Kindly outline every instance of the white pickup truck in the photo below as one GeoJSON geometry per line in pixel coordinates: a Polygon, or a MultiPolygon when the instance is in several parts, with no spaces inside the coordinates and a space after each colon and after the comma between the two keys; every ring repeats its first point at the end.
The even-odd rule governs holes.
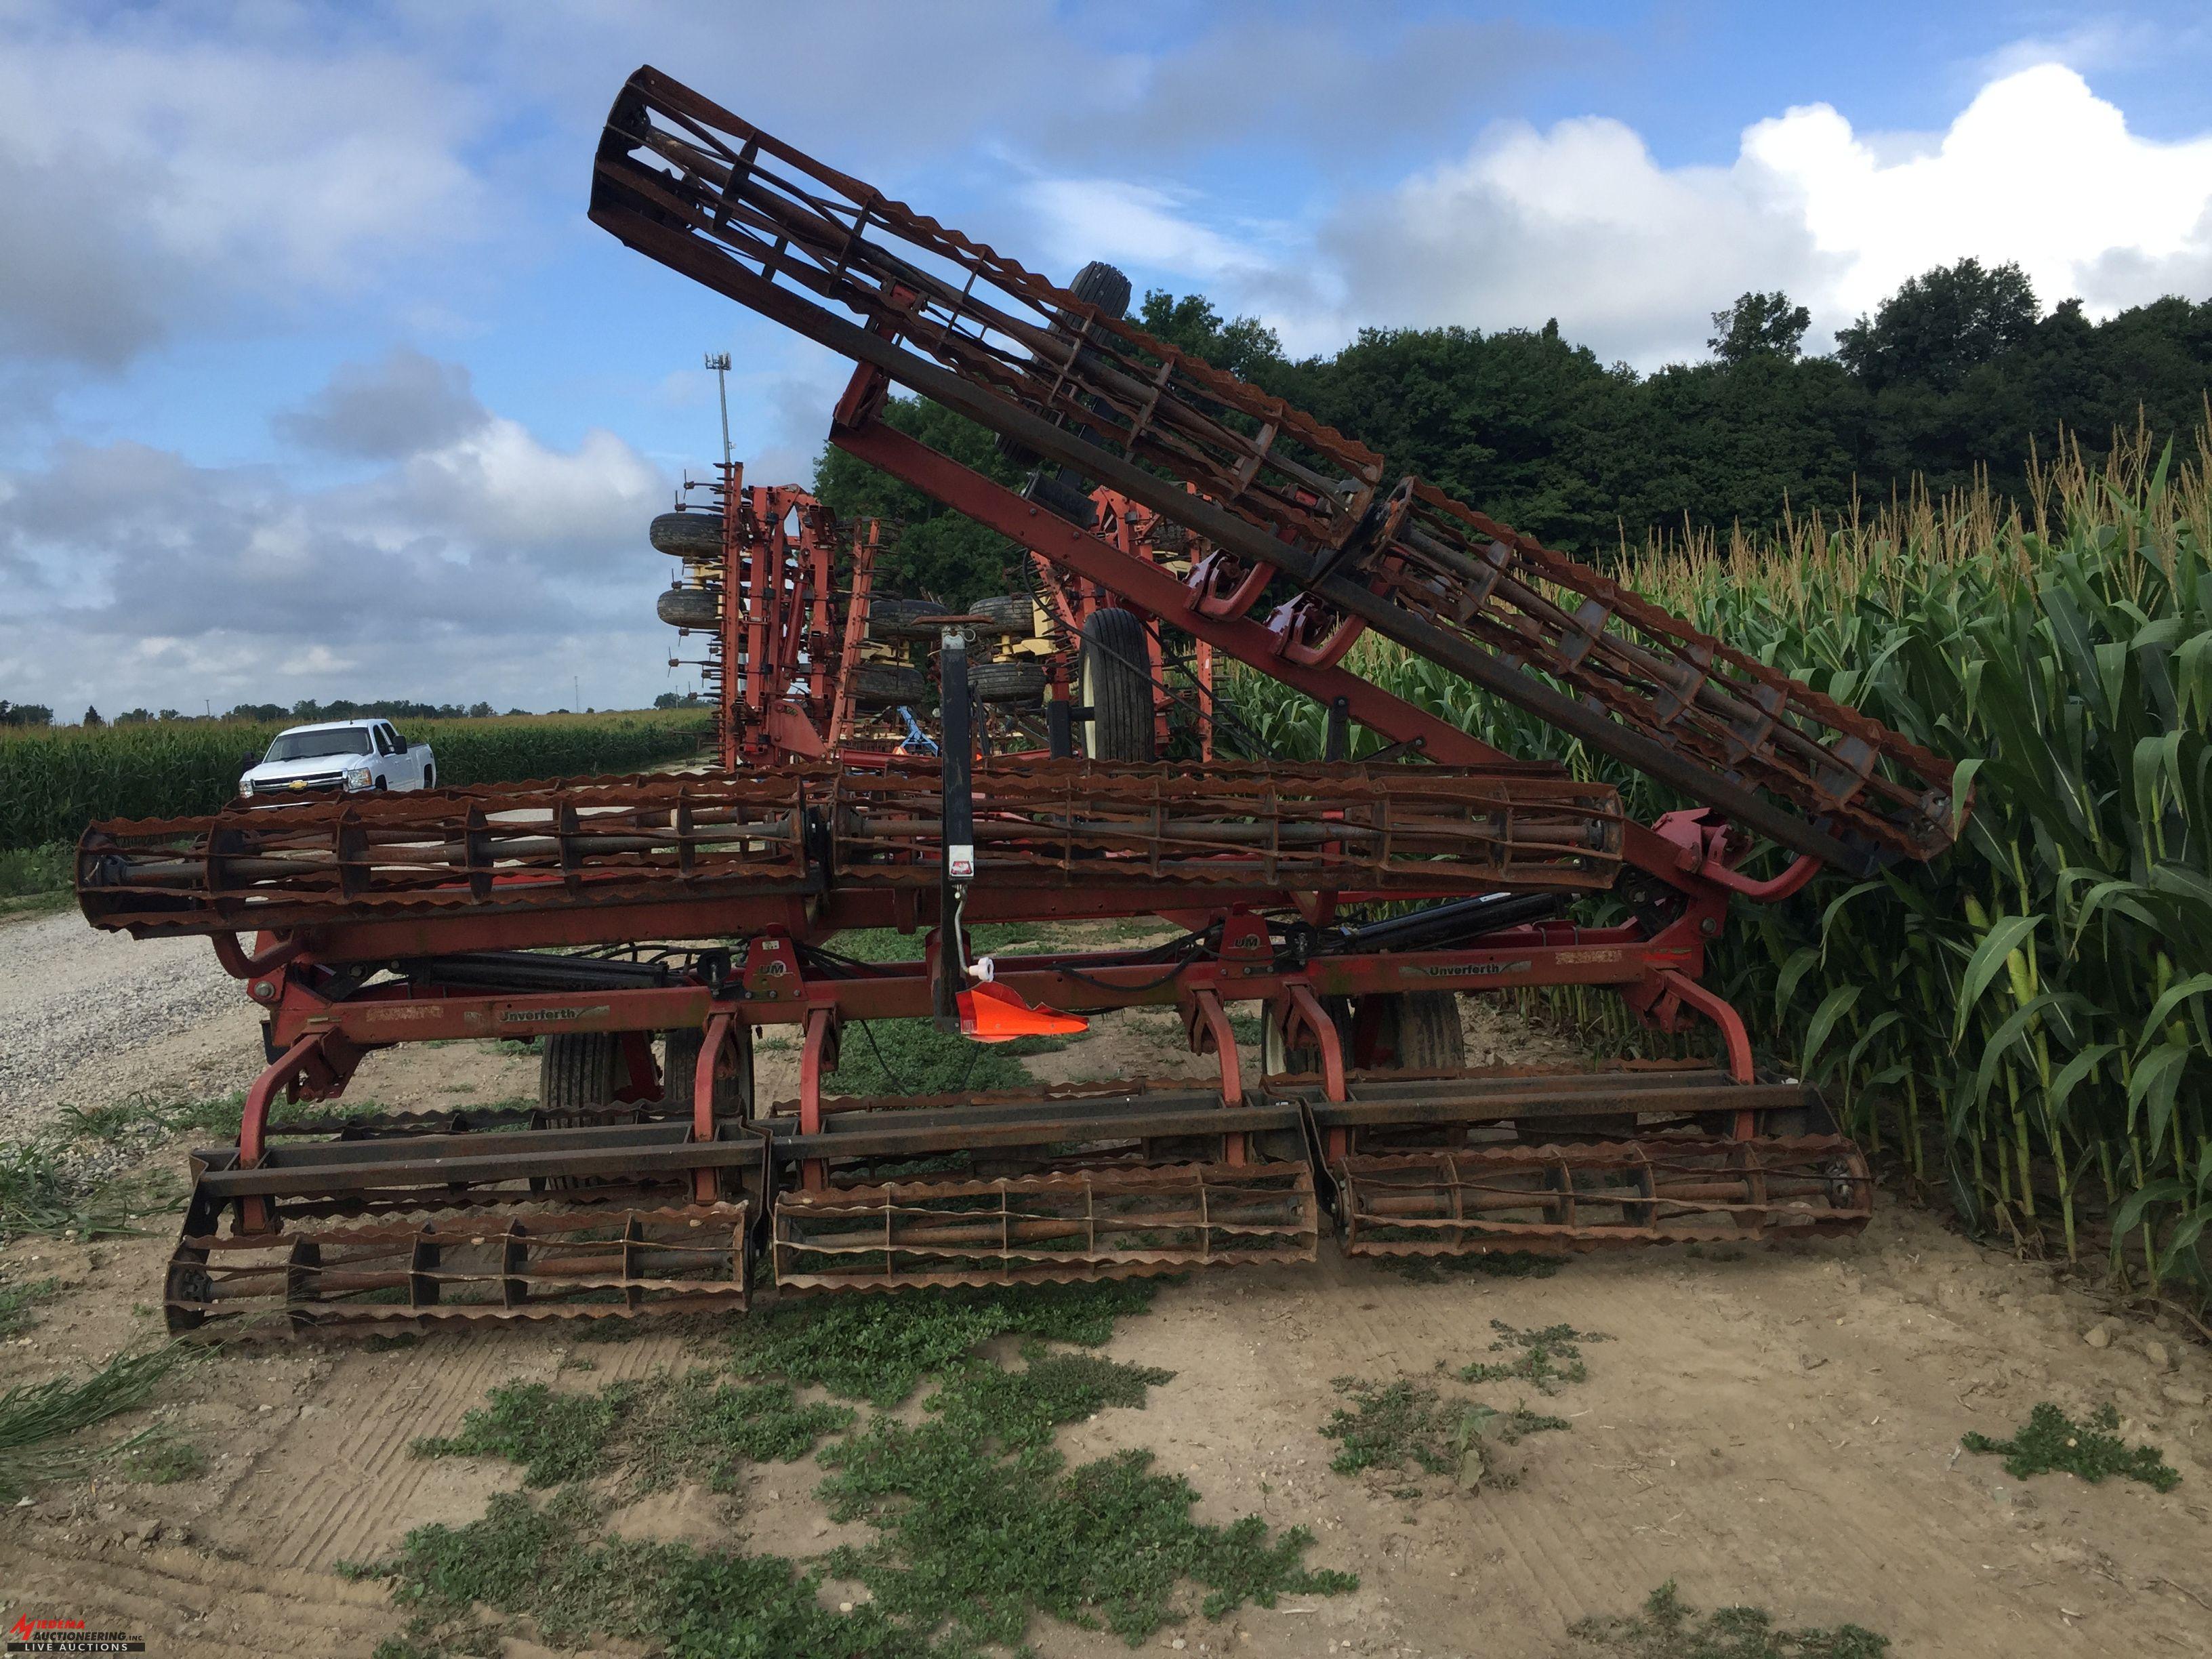
{"type": "Polygon", "coordinates": [[[256,800],[276,801],[380,791],[407,792],[435,787],[435,762],[429,744],[407,744],[387,720],[368,720],[297,726],[278,734],[259,762],[251,764],[240,781],[240,796],[256,800]]]}

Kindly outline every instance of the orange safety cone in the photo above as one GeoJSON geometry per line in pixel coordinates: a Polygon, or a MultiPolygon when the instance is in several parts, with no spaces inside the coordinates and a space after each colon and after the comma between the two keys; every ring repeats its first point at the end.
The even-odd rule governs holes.
{"type": "Polygon", "coordinates": [[[1031,1007],[1013,989],[993,981],[981,981],[969,990],[959,992],[956,997],[963,1035],[983,1042],[1000,1042],[1026,1036],[1047,1036],[1079,1033],[1088,1030],[1088,1019],[1045,1007],[1031,1007]]]}

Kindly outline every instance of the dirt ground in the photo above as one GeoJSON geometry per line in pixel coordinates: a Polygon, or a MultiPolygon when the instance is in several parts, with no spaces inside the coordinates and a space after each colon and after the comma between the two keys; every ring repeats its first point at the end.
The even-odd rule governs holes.
{"type": "MultiPolygon", "coordinates": [[[[1551,1278],[1406,1279],[1324,1250],[1320,1264],[1169,1285],[1149,1316],[1124,1319],[1108,1353],[1177,1373],[1144,1410],[1110,1409],[1062,1434],[1071,1459],[1140,1445],[1196,1486],[1208,1522],[1252,1513],[1317,1534],[1309,1564],[1357,1571],[1361,1588],[1164,1630],[1150,1644],[1209,1654],[1539,1656],[1579,1653],[1567,1629],[1583,1615],[1626,1613],[1668,1578],[1695,1604],[1754,1603],[1790,1625],[1855,1622],[1890,1636],[1899,1656],[2191,1655],[2212,1650],[2212,1354],[2179,1331],[2123,1322],[2049,1269],[1980,1249],[1893,1194],[1860,1240],[1737,1254],[1668,1250],[1573,1261],[1551,1278]],[[1334,1474],[1321,1426],[1340,1401],[1333,1377],[1419,1378],[1486,1355],[1493,1318],[1522,1328],[1565,1322],[1610,1339],[1587,1347],[1589,1381],[1537,1404],[1573,1425],[1514,1448],[1521,1479],[1510,1489],[1392,1497],[1399,1480],[1334,1474]],[[2007,1435],[2046,1398],[2078,1414],[2107,1400],[2182,1473],[2175,1492],[2049,1474],[2024,1484],[1959,1446],[1967,1430],[2007,1435]]],[[[451,1433],[492,1385],[516,1376],[587,1389],[685,1361],[685,1337],[582,1345],[572,1331],[524,1328],[371,1352],[355,1340],[276,1340],[172,1372],[152,1414],[212,1454],[204,1476],[175,1485],[58,1484],[0,1516],[0,1619],[69,1617],[143,1636],[156,1656],[365,1655],[402,1624],[381,1584],[342,1577],[337,1563],[377,1558],[426,1521],[469,1522],[519,1475],[508,1464],[410,1456],[413,1437],[451,1433]]],[[[29,1239],[0,1252],[0,1279],[63,1282],[29,1334],[0,1346],[0,1387],[84,1371],[155,1331],[162,1238],[85,1245],[29,1239]]],[[[761,1467],[734,1499],[686,1486],[618,1516],[621,1530],[808,1556],[859,1534],[826,1521],[805,1463],[761,1467]]],[[[530,1060],[459,1046],[371,1056],[356,1091],[393,1107],[531,1094],[530,1060]]],[[[1200,1074],[1168,1020],[1136,1015],[1036,1063],[1054,1078],[1200,1074]]],[[[225,1009],[136,1044],[125,1070],[133,1088],[204,1086],[222,1042],[252,1036],[252,1021],[225,1009]]],[[[1547,1040],[1484,1010],[1470,1030],[1478,1054],[1534,1058],[1547,1040]]],[[[1030,1639],[1054,1659],[1127,1651],[1115,1638],[1038,1620],[1030,1639]]],[[[18,977],[0,981],[0,1030],[15,1030],[10,1006],[34,994],[18,977]]]]}

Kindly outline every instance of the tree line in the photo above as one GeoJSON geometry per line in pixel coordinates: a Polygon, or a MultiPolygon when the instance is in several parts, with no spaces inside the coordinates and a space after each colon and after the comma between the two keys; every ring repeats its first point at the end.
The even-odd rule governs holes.
{"type": "MultiPolygon", "coordinates": [[[[1206,295],[1148,292],[1137,319],[1150,332],[1297,404],[1453,495],[1564,550],[1602,560],[1655,534],[1765,528],[1788,514],[1838,514],[1922,488],[1936,497],[1985,482],[1999,495],[2026,501],[2031,454],[2050,456],[2062,431],[2098,453],[2116,428],[2185,438],[2206,424],[2212,375],[2212,303],[2169,296],[2094,322],[2074,298],[2045,312],[2020,267],[1966,259],[1917,276],[1839,333],[1832,355],[1804,352],[1810,313],[1782,292],[1747,293],[1713,315],[1709,359],[1643,374],[1563,338],[1555,320],[1536,329],[1365,329],[1334,355],[1291,359],[1273,331],[1249,316],[1225,319],[1206,295]]],[[[1016,562],[1002,540],[833,449],[818,463],[815,491],[836,513],[897,521],[883,566],[889,591],[929,592],[957,603],[1001,590],[1016,562]]],[[[1006,482],[1016,477],[986,432],[936,406],[895,398],[885,411],[891,423],[1006,482]]]]}

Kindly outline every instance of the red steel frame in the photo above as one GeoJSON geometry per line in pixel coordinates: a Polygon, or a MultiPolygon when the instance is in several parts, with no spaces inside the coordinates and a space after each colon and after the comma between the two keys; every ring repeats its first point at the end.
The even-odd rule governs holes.
{"type": "MultiPolygon", "coordinates": [[[[273,1064],[248,1093],[240,1167],[259,1162],[274,1100],[335,1097],[364,1053],[400,1042],[544,1034],[705,1030],[693,1095],[696,1138],[714,1139],[712,1079],[737,1024],[799,1025],[804,1042],[797,1132],[817,1134],[843,1020],[928,1017],[939,939],[933,894],[854,890],[811,900],[781,896],[637,908],[633,938],[744,937],[743,958],[724,985],[491,996],[395,982],[331,1000],[319,988],[317,964],[571,944],[561,915],[435,917],[350,923],[324,936],[258,941],[252,957],[225,939],[217,951],[266,1011],[273,1064]],[[795,945],[852,927],[931,928],[921,962],[876,964],[852,977],[809,975],[795,945]]],[[[1322,999],[1424,991],[1583,984],[1614,988],[1645,1022],[1671,1033],[1695,1018],[1716,1027],[1732,1082],[1754,1081],[1749,1035],[1734,1008],[1697,981],[1733,893],[1770,901],[1797,890],[1819,866],[1802,854],[1776,878],[1753,882],[1731,867],[1741,844],[1714,815],[1692,810],[1625,827],[1625,862],[1676,891],[1680,913],[1653,933],[1635,921],[1595,928],[1554,920],[1486,935],[1479,945],[1432,951],[1317,956],[1289,972],[1278,966],[1261,908],[1281,908],[1286,895],[1210,895],[1206,910],[1166,912],[1182,926],[1222,926],[1219,954],[1164,975],[1157,961],[1121,964],[1082,954],[1000,957],[996,978],[1030,1000],[1079,1012],[1137,1006],[1179,1006],[1194,1051],[1218,1054],[1224,1103],[1246,1100],[1225,1004],[1261,1001],[1289,1043],[1317,1051],[1325,1098],[1342,1101],[1354,1063],[1322,999]]],[[[1509,760],[1502,752],[1297,646],[1292,619],[1249,620],[1252,594],[1212,595],[1203,560],[1186,581],[1161,567],[1135,536],[1087,532],[872,417],[888,384],[878,370],[860,368],[839,405],[831,442],[1024,544],[1038,558],[1324,702],[1340,699],[1353,719],[1441,763],[1481,766],[1509,760]]],[[[1045,921],[1127,915],[1127,896],[1086,890],[1026,891],[983,886],[967,896],[965,921],[1045,921]]],[[[745,645],[796,637],[769,625],[785,597],[763,584],[770,559],[752,558],[745,574],[766,614],[746,623],[727,605],[725,628],[752,627],[745,645]]],[[[838,661],[848,668],[864,606],[848,611],[838,661]]],[[[802,1185],[820,1191],[827,1170],[818,1158],[802,1163],[802,1185]]],[[[773,743],[792,729],[763,716],[757,728],[773,743]]],[[[1315,895],[1321,915],[1360,895],[1315,895]]],[[[1330,1157],[1342,1155],[1344,1130],[1331,1130],[1330,1157]]],[[[747,691],[789,684],[749,676],[747,691]]],[[[758,490],[763,508],[791,492],[758,490]]],[[[1230,1162],[1243,1161],[1241,1137],[1231,1137],[1230,1162]]],[[[706,1202],[714,1171],[695,1174],[706,1202]]]]}
{"type": "Polygon", "coordinates": [[[818,759],[849,737],[852,708],[847,690],[865,623],[876,539],[872,523],[857,532],[852,550],[854,587],[841,616],[836,605],[836,520],[811,495],[794,486],[746,486],[741,462],[718,465],[719,480],[711,488],[722,506],[722,549],[718,574],[723,599],[712,653],[701,665],[703,677],[716,683],[718,758],[726,771],[766,763],[785,755],[818,759]]]}
{"type": "MultiPolygon", "coordinates": [[[[1177,698],[1167,684],[1162,618],[1099,581],[1079,574],[1032,549],[1029,562],[1048,600],[1054,630],[1061,647],[1054,669],[1052,696],[1066,697],[1069,666],[1079,659],[1079,643],[1086,623],[1099,611],[1109,608],[1128,609],[1146,623],[1146,666],[1153,690],[1156,751],[1165,755],[1172,738],[1172,714],[1177,698]]],[[[1100,489],[1091,496],[1097,514],[1094,533],[1129,556],[1160,565],[1164,552],[1153,544],[1154,532],[1163,522],[1158,514],[1118,492],[1100,489]]],[[[1214,753],[1213,646],[1206,639],[1195,639],[1192,672],[1198,689],[1193,730],[1201,761],[1212,761],[1214,753]]]]}

